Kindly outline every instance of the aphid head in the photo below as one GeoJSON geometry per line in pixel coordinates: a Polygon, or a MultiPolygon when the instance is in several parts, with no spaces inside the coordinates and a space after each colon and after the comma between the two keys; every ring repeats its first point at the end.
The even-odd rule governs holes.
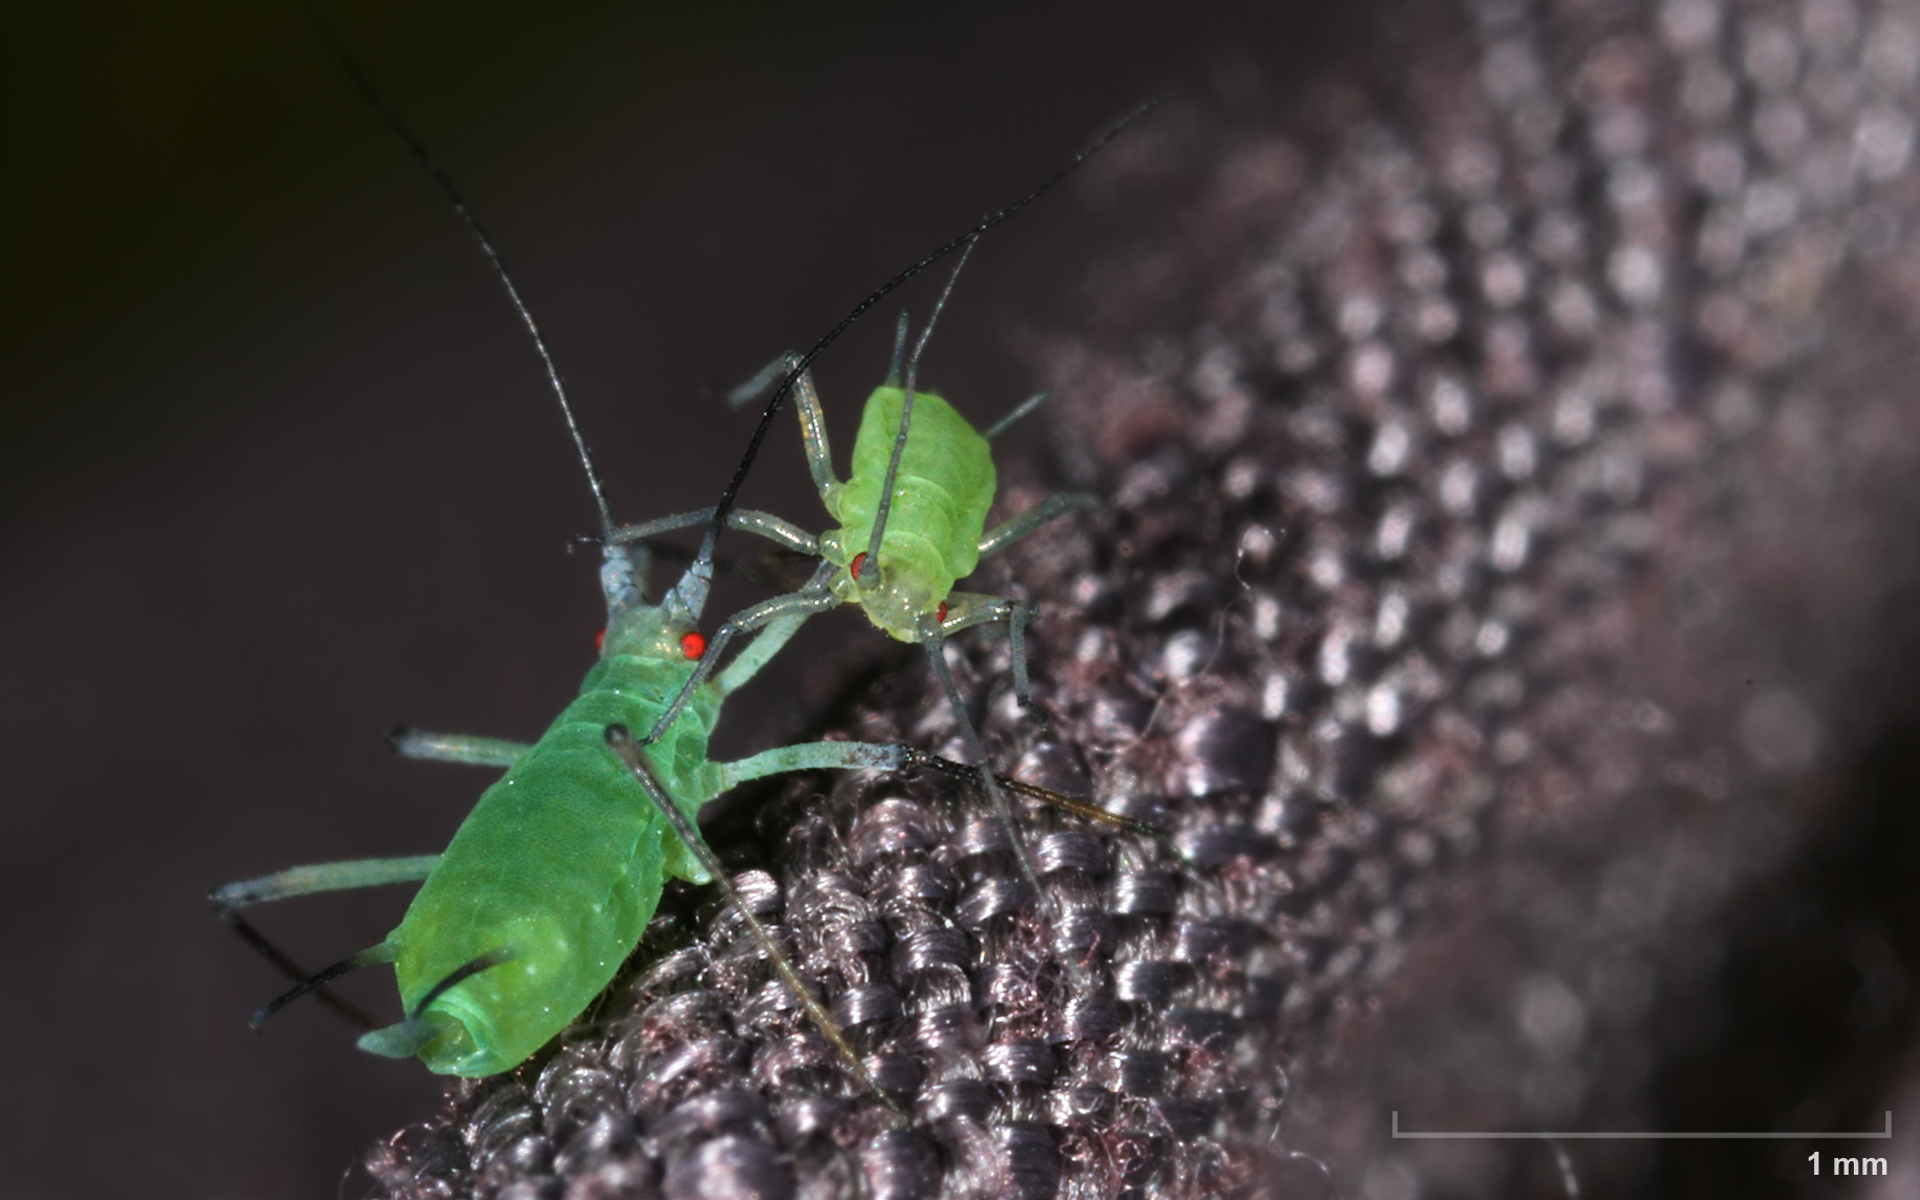
{"type": "Polygon", "coordinates": [[[692,664],[702,658],[706,650],[706,639],[697,629],[697,613],[689,609],[676,590],[668,594],[659,605],[635,604],[610,611],[607,625],[600,635],[598,650],[602,659],[625,655],[666,662],[683,659],[692,664]]]}
{"type": "MultiPolygon", "coordinates": [[[[944,594],[937,594],[928,581],[938,579],[938,570],[930,572],[912,560],[912,550],[898,549],[875,562],[864,550],[857,552],[828,582],[838,599],[862,607],[874,625],[898,640],[911,643],[923,642],[922,621],[929,617],[945,618],[944,594]]],[[[831,558],[845,553],[839,537],[833,532],[822,539],[822,549],[831,558]]]]}
{"type": "MultiPolygon", "coordinates": [[[[624,655],[665,661],[684,656],[682,645],[699,636],[684,619],[676,620],[671,605],[639,605],[611,616],[600,642],[600,658],[606,659],[624,655]]],[[[697,653],[690,656],[697,659],[697,653]]]]}

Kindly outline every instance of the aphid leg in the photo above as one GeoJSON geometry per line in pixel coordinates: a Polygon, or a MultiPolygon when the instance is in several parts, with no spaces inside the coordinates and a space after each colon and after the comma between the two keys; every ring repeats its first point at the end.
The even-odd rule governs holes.
{"type": "MultiPolygon", "coordinates": [[[[893,387],[902,387],[903,367],[906,357],[906,345],[909,332],[909,318],[904,310],[898,315],[894,342],[888,371],[884,381],[885,385],[893,387]]],[[[966,253],[970,253],[972,241],[965,242],[966,253]]]]}
{"type": "Polygon", "coordinates": [[[257,904],[328,891],[347,890],[424,880],[438,861],[438,854],[403,858],[355,860],[295,867],[258,878],[225,884],[210,890],[207,898],[216,911],[224,913],[257,904]]]}
{"type": "Polygon", "coordinates": [[[810,373],[803,371],[796,378],[792,390],[801,427],[802,438],[811,477],[816,489],[824,496],[829,488],[836,485],[824,414],[810,373]]]}
{"type": "Polygon", "coordinates": [[[1041,391],[1028,398],[981,433],[982,438],[992,442],[1013,425],[1031,413],[1048,398],[1048,392],[1041,391]]]}
{"type": "MultiPolygon", "coordinates": [[[[1015,215],[1078,168],[1127,127],[1162,101],[1163,97],[1157,97],[1124,116],[1067,163],[1014,202],[984,217],[963,233],[952,238],[895,275],[852,309],[821,339],[789,368],[786,377],[792,377],[810,365],[863,314],[896,288],[952,252],[969,248],[983,235],[1015,215]]],[[[748,447],[716,509],[730,513],[739,491],[778,412],[782,398],[791,388],[777,388],[749,439],[748,447]]],[[[816,473],[816,483],[823,488],[831,481],[830,469],[824,478],[816,473]]],[[[718,536],[718,527],[708,533],[709,544],[718,536]]]]}
{"type": "MultiPolygon", "coordinates": [[[[837,486],[823,410],[810,371],[802,370],[795,378],[790,390],[800,423],[802,440],[811,477],[817,491],[824,495],[829,488],[837,486]]],[[[747,383],[729,393],[729,402],[736,406],[749,402],[790,372],[800,363],[799,355],[789,352],[776,359],[747,383]]],[[[730,517],[729,527],[737,527],[730,517]]]]}
{"type": "Polygon", "coordinates": [[[502,739],[465,735],[438,733],[399,726],[387,732],[387,741],[394,751],[402,756],[414,759],[503,768],[509,767],[530,748],[529,744],[502,739]]]}
{"type": "MultiPolygon", "coordinates": [[[[999,786],[987,755],[944,655],[945,637],[937,630],[932,630],[923,642],[931,666],[947,697],[968,752],[975,762],[974,769],[987,795],[997,822],[1007,834],[1010,850],[1021,875],[1035,896],[1048,929],[1055,931],[1061,928],[1060,910],[1050,894],[1043,887],[1037,870],[1021,836],[1004,793],[999,786]]],[[[1063,956],[1069,974],[1077,988],[1083,991],[1090,990],[1091,981],[1082,964],[1070,955],[1063,956]]]]}
{"type": "Polygon", "coordinates": [[[830,562],[823,561],[808,584],[798,591],[753,605],[728,619],[708,642],[700,661],[682,689],[640,741],[642,745],[652,744],[670,728],[699,686],[710,677],[725,648],[734,637],[758,629],[776,626],[780,631],[772,645],[763,649],[760,643],[768,640],[764,633],[748,652],[752,657],[753,667],[744,676],[736,677],[735,686],[744,681],[792,635],[801,621],[787,623],[782,619],[796,616],[802,619],[835,606],[838,602],[823,584],[835,568],[830,562]]]}
{"type": "MultiPolygon", "coordinates": [[[[220,915],[224,923],[284,975],[295,982],[303,982],[312,974],[294,961],[236,912],[221,910],[220,915]]],[[[379,1022],[363,1009],[323,987],[318,990],[318,999],[339,1017],[360,1028],[370,1030],[379,1022]]]]}
{"type": "Polygon", "coordinates": [[[1018,701],[1024,709],[1030,701],[1029,679],[1025,651],[1025,633],[1027,625],[1037,614],[1037,607],[1028,601],[976,593],[954,592],[949,595],[946,616],[939,626],[940,636],[947,637],[967,628],[1005,619],[1009,629],[1011,661],[1018,701]]]}
{"type": "Polygon", "coordinates": [[[1016,701],[1024,709],[1030,705],[1030,683],[1028,675],[1025,634],[1027,624],[1037,612],[1037,606],[1027,602],[1017,602],[1011,606],[1008,612],[1010,655],[1015,683],[1016,701]]]}
{"type": "Polygon", "coordinates": [[[711,681],[717,695],[723,699],[752,678],[785,644],[799,627],[812,613],[807,611],[789,613],[769,622],[755,638],[711,681]]]}
{"type": "MultiPolygon", "coordinates": [[[[1107,825],[1118,830],[1157,841],[1177,853],[1164,830],[1150,823],[1109,811],[1094,802],[1039,786],[996,772],[994,778],[1002,788],[1043,802],[1079,817],[1107,825]]],[[[930,769],[952,777],[978,782],[978,772],[976,767],[922,751],[903,744],[900,748],[900,767],[930,769]]]]}
{"type": "MultiPolygon", "coordinates": [[[[208,901],[220,919],[261,956],[295,983],[305,983],[313,976],[285,954],[237,911],[251,905],[322,892],[353,889],[424,880],[440,856],[435,855],[410,858],[361,860],[296,867],[259,878],[225,884],[209,890],[208,901]]],[[[321,987],[318,998],[339,1016],[364,1029],[379,1023],[357,1006],[321,987]]]]}
{"type": "Polygon", "coordinates": [[[728,391],[725,396],[729,407],[739,408],[758,401],[774,388],[801,360],[795,351],[787,351],[776,357],[751,378],[728,391]]]}
{"type": "MultiPolygon", "coordinates": [[[[639,746],[625,727],[615,724],[606,729],[607,742],[646,791],[688,849],[692,851],[732,904],[792,995],[798,999],[817,1028],[848,1065],[861,1085],[884,1103],[900,1121],[907,1115],[880,1087],[823,1004],[819,1001],[738,891],[726,869],[657,779],[639,746]]],[[[847,743],[817,743],[844,751],[854,747],[847,743]]]]}
{"type": "MultiPolygon", "coordinates": [[[[787,549],[813,557],[818,557],[818,538],[783,519],[759,510],[737,509],[729,514],[728,527],[754,533],[787,549]]],[[[711,522],[715,509],[707,508],[617,528],[609,539],[616,546],[627,545],[681,529],[702,525],[711,522]]]]}
{"type": "Polygon", "coordinates": [[[1000,553],[1010,545],[1073,508],[1082,507],[1092,508],[1101,506],[1100,498],[1086,493],[1058,493],[1017,514],[989,530],[983,535],[979,544],[979,555],[984,558],[1000,553]]]}
{"type": "Polygon", "coordinates": [[[744,782],[772,775],[810,770],[898,770],[906,761],[904,747],[892,744],[832,741],[823,741],[776,747],[739,760],[719,764],[724,791],[744,782]]]}

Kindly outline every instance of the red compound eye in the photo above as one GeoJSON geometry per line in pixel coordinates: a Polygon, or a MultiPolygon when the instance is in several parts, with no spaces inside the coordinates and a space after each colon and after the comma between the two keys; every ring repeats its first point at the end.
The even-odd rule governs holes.
{"type": "Polygon", "coordinates": [[[864,551],[855,556],[850,565],[850,572],[852,577],[856,580],[858,580],[867,555],[864,551]]]}
{"type": "Polygon", "coordinates": [[[944,601],[939,604],[936,615],[936,621],[944,623],[948,614],[948,604],[944,601]]]}
{"type": "Polygon", "coordinates": [[[690,660],[698,660],[703,657],[708,644],[704,636],[697,632],[690,632],[682,637],[680,644],[684,656],[690,660]]]}
{"type": "Polygon", "coordinates": [[[595,635],[595,645],[596,653],[600,652],[603,648],[606,634],[606,630],[604,627],[595,635]]]}

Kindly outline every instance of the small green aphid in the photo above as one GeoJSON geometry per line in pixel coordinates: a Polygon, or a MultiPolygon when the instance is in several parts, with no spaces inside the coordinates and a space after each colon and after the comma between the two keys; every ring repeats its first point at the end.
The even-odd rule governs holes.
{"type": "MultiPolygon", "coordinates": [[[[723,528],[745,529],[821,562],[812,578],[800,590],[742,610],[717,630],[710,655],[640,742],[648,745],[663,735],[734,636],[850,603],[860,606],[877,626],[900,640],[925,646],[1020,872],[1055,927],[1059,916],[1024,845],[1002,790],[1007,778],[994,774],[943,653],[945,637],[978,624],[1004,619],[1008,625],[1017,699],[1024,705],[1029,697],[1023,633],[1035,606],[1015,599],[952,591],[983,557],[995,554],[1072,507],[1099,503],[1089,495],[1058,495],[987,532],[984,524],[998,485],[988,442],[1044,400],[1036,394],[982,434],[939,396],[914,389],[918,361],[959,272],[956,265],[902,374],[901,361],[907,330],[903,313],[888,381],[868,397],[847,481],[837,480],[810,365],[860,316],[917,273],[957,250],[964,260],[981,235],[1025,209],[1161,101],[1157,97],[1122,117],[1067,163],[1015,201],[928,253],[865,298],[804,355],[785,355],[732,394],[736,405],[771,390],[771,397],[725,492],[715,508],[616,531],[615,539],[628,544],[705,520],[709,526],[699,554],[708,557],[723,528]],[[814,484],[840,527],[817,537],[769,513],[735,509],[739,490],[784,399],[798,395],[803,438],[814,484]]],[[[1108,823],[1158,838],[1159,831],[1056,794],[1033,792],[1041,799],[1108,823]]],[[[1066,965],[1076,980],[1085,981],[1083,965],[1070,955],[1066,965]]]]}
{"type": "MultiPolygon", "coordinates": [[[[998,487],[989,442],[1045,399],[1042,392],[982,433],[940,396],[915,390],[918,362],[973,241],[966,240],[960,260],[902,371],[907,329],[903,313],[888,379],[866,400],[847,479],[836,478],[822,409],[809,372],[798,355],[786,355],[734,393],[735,404],[751,400],[784,374],[792,381],[810,473],[824,505],[841,524],[817,537],[771,514],[745,509],[727,514],[729,523],[821,561],[810,581],[797,591],[763,601],[732,616],[715,632],[710,655],[656,720],[642,744],[664,737],[733,638],[763,628],[782,628],[845,602],[862,608],[874,625],[898,640],[925,647],[1020,871],[1051,920],[1055,917],[943,654],[946,638],[975,625],[1004,621],[1008,626],[1017,698],[1024,705],[1029,697],[1023,631],[1036,609],[1029,601],[953,590],[986,557],[998,553],[1073,507],[1099,504],[1092,495],[1058,494],[988,530],[985,523],[998,487]]],[[[614,541],[629,544],[660,531],[660,522],[615,531],[614,541]]],[[[698,519],[698,513],[669,520],[698,519]]]]}
{"type": "Polygon", "coordinates": [[[406,1020],[363,1036],[360,1048],[395,1057],[418,1056],[434,1072],[473,1077],[516,1067],[579,1015],[605,987],[644,934],[668,877],[699,883],[727,880],[691,824],[703,804],[740,782],[796,769],[898,767],[900,747],[848,742],[818,742],[775,748],[734,763],[709,762],[705,746],[726,695],[750,678],[791,635],[793,625],[769,630],[696,697],[638,767],[609,748],[609,726],[648,727],[696,668],[703,587],[689,575],[657,605],[646,604],[626,550],[610,545],[601,573],[610,611],[600,659],[584,680],[580,695],[534,745],[411,733],[396,738],[396,747],[410,756],[505,767],[441,855],[308,866],[216,889],[212,901],[224,911],[292,895],[412,880],[424,881],[400,924],[386,939],[312,978],[261,1014],[355,966],[394,963],[406,1020]]]}

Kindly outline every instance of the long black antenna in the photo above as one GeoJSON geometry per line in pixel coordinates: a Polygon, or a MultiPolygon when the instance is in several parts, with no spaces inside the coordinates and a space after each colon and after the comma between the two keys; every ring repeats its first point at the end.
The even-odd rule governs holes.
{"type": "Polygon", "coordinates": [[[504,261],[459,190],[409,128],[372,85],[334,30],[315,8],[306,7],[324,42],[355,88],[402,143],[448,201],[484,255],[530,335],[557,400],[591,488],[601,522],[603,536],[610,538],[614,528],[604,488],[577,422],[556,363],[538,325],[504,261]]]}
{"type": "Polygon", "coordinates": [[[852,308],[841,320],[788,370],[776,388],[750,440],[745,453],[715,511],[715,515],[701,546],[701,555],[709,555],[736,504],[737,495],[780,408],[796,380],[848,328],[887,295],[929,267],[1016,214],[1072,173],[1139,117],[1158,105],[1166,97],[1156,97],[1123,116],[1067,163],[1052,173],[1021,197],[953,237],[891,278],[852,308]]]}

